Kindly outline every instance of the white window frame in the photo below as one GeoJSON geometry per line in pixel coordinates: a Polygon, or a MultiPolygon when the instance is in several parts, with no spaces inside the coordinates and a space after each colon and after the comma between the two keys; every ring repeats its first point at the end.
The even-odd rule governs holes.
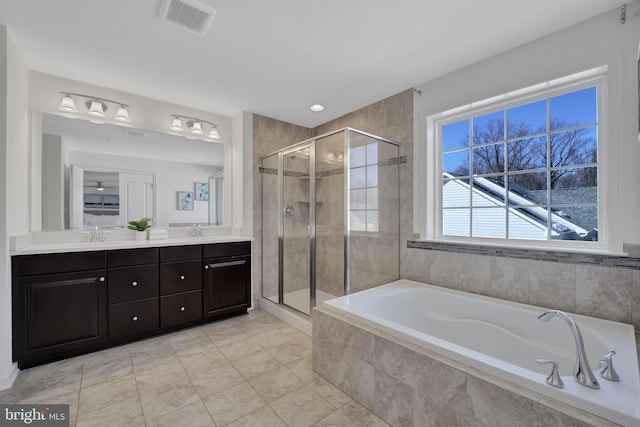
{"type": "Polygon", "coordinates": [[[426,117],[426,182],[424,198],[425,208],[424,228],[421,234],[429,241],[456,243],[472,243],[493,246],[574,251],[579,252],[620,253],[622,247],[618,242],[613,241],[611,221],[613,208],[612,173],[611,159],[613,155],[610,142],[609,124],[608,65],[603,65],[588,70],[500,95],[435,114],[426,117]],[[598,156],[598,242],[551,240],[539,240],[453,236],[443,235],[442,220],[442,162],[441,133],[442,125],[466,119],[470,116],[478,116],[570,92],[596,85],[597,93],[598,140],[597,144],[598,156]]]}

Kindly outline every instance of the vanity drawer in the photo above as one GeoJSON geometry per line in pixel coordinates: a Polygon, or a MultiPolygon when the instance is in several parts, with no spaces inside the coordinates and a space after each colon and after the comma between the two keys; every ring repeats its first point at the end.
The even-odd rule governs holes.
{"type": "Polygon", "coordinates": [[[109,307],[109,338],[114,339],[141,334],[154,331],[159,327],[159,314],[158,297],[141,300],[111,305],[109,307]]]}
{"type": "Polygon", "coordinates": [[[160,263],[171,262],[197,260],[201,259],[202,255],[202,245],[189,245],[187,246],[165,247],[160,248],[160,263]]]}
{"type": "Polygon", "coordinates": [[[140,266],[110,269],[108,271],[108,298],[109,304],[111,304],[158,296],[158,285],[159,281],[157,265],[149,265],[147,266],[140,266]]]}
{"type": "Polygon", "coordinates": [[[164,295],[199,289],[202,289],[202,264],[200,260],[197,261],[166,263],[160,265],[160,294],[164,295]]]}
{"type": "Polygon", "coordinates": [[[222,243],[208,244],[203,246],[203,258],[214,258],[235,256],[244,255],[251,255],[251,244],[250,240],[245,242],[238,242],[222,243]]]}
{"type": "Polygon", "coordinates": [[[15,276],[21,276],[73,272],[77,271],[100,270],[105,268],[105,251],[89,251],[87,252],[40,254],[16,256],[12,257],[13,265],[13,272],[15,276]]]}
{"type": "Polygon", "coordinates": [[[159,260],[159,248],[137,248],[133,249],[126,249],[110,251],[107,252],[107,267],[120,267],[149,264],[157,264],[159,260]]]}
{"type": "Polygon", "coordinates": [[[193,321],[198,320],[202,318],[202,291],[198,290],[160,297],[160,323],[163,328],[187,323],[193,321]]]}

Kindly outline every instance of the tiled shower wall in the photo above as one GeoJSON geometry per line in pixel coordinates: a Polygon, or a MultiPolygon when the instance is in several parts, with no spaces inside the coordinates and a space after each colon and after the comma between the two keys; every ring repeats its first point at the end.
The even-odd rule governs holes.
{"type": "MultiPolygon", "coordinates": [[[[307,128],[254,114],[253,119],[253,222],[255,240],[253,246],[253,276],[254,306],[257,306],[257,301],[262,294],[262,234],[263,214],[265,226],[275,224],[276,209],[262,212],[262,195],[261,175],[259,171],[260,159],[265,156],[296,143],[309,139],[312,135],[312,130],[307,128]]],[[[277,277],[277,257],[266,260],[271,277],[277,277]]],[[[277,197],[276,187],[268,186],[271,193],[263,195],[270,201],[275,201],[277,197]]]]}
{"type": "MultiPolygon", "coordinates": [[[[262,292],[262,218],[265,214],[265,224],[271,223],[270,212],[262,212],[262,190],[259,172],[260,158],[275,151],[318,135],[346,127],[351,127],[389,139],[401,145],[400,156],[407,156],[412,153],[413,121],[413,90],[408,90],[398,94],[313,129],[309,129],[258,115],[253,116],[254,210],[254,298],[259,299],[262,292]]],[[[400,241],[405,243],[410,237],[411,224],[408,218],[412,211],[411,185],[402,184],[400,192],[401,220],[402,235],[400,241]]],[[[379,258],[380,262],[354,259],[354,264],[359,262],[370,267],[384,267],[389,257],[371,245],[369,257],[379,258]]],[[[318,274],[333,274],[341,269],[335,268],[340,263],[334,252],[332,257],[324,257],[329,261],[333,258],[336,262],[325,265],[320,263],[318,267],[318,274]]],[[[329,242],[335,241],[334,235],[323,236],[320,230],[318,237],[318,250],[329,255],[334,251],[326,247],[329,242]]],[[[400,182],[411,183],[412,171],[408,161],[400,165],[400,182]]],[[[326,191],[335,184],[343,183],[342,179],[327,180],[328,185],[320,184],[326,188],[317,187],[319,192],[326,191]]],[[[325,289],[331,293],[339,291],[334,283],[325,289]]],[[[276,263],[271,260],[272,266],[266,270],[277,269],[276,263]]],[[[401,253],[405,251],[405,245],[400,244],[401,253]]],[[[345,188],[340,188],[339,193],[343,194],[345,188]]],[[[266,197],[275,197],[275,193],[266,197]]],[[[320,283],[317,288],[322,289],[320,283]]]]}

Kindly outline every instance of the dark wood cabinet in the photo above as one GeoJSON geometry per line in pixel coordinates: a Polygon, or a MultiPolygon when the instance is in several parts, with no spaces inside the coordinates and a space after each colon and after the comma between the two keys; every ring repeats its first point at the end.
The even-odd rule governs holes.
{"type": "Polygon", "coordinates": [[[159,254],[158,248],[146,248],[135,250],[120,250],[107,252],[109,306],[108,310],[109,320],[109,340],[120,340],[128,337],[133,338],[156,331],[159,327],[159,270],[158,266],[159,254]]]}
{"type": "Polygon", "coordinates": [[[12,256],[13,358],[21,369],[202,323],[246,313],[251,303],[251,242],[224,243],[69,253],[12,256]]]}
{"type": "MultiPolygon", "coordinates": [[[[106,273],[104,269],[79,272],[44,274],[14,277],[13,286],[13,355],[21,367],[34,365],[103,347],[107,340],[107,302],[106,273]]],[[[18,266],[14,265],[14,272],[19,273],[27,272],[18,266]]],[[[46,269],[30,270],[43,273],[46,269]]],[[[34,260],[25,260],[21,263],[28,263],[34,260]]],[[[79,262],[86,258],[81,255],[79,262]]],[[[89,263],[93,268],[97,265],[89,263]]],[[[102,258],[104,264],[104,252],[102,258]]]]}
{"type": "Polygon", "coordinates": [[[202,320],[202,246],[192,246],[172,247],[162,248],[160,254],[160,323],[162,328],[173,328],[183,326],[202,320]]]}
{"type": "Polygon", "coordinates": [[[203,249],[203,255],[213,255],[217,257],[204,260],[203,287],[203,313],[206,318],[216,318],[231,314],[245,312],[250,305],[251,266],[250,247],[250,242],[235,242],[215,245],[206,245],[203,249]]]}

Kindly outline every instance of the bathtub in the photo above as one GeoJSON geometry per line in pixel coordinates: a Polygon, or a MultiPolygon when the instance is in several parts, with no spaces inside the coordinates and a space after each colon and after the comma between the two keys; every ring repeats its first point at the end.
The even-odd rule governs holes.
{"type": "Polygon", "coordinates": [[[327,313],[335,313],[361,324],[417,346],[456,362],[458,366],[469,367],[551,399],[567,405],[573,414],[580,414],[582,410],[615,423],[627,426],[640,426],[640,380],[634,331],[633,327],[629,325],[572,314],[582,333],[591,370],[598,370],[599,361],[610,350],[615,350],[614,367],[621,378],[619,382],[606,380],[595,372],[601,389],[590,389],[579,384],[571,377],[575,362],[576,346],[571,330],[562,319],[556,318],[544,323],[536,318],[547,309],[467,293],[405,280],[400,280],[388,284],[324,302],[319,308],[327,313]],[[535,362],[537,358],[550,359],[559,363],[561,376],[565,386],[561,389],[548,386],[545,380],[550,371],[550,365],[540,365],[535,362]]]}

